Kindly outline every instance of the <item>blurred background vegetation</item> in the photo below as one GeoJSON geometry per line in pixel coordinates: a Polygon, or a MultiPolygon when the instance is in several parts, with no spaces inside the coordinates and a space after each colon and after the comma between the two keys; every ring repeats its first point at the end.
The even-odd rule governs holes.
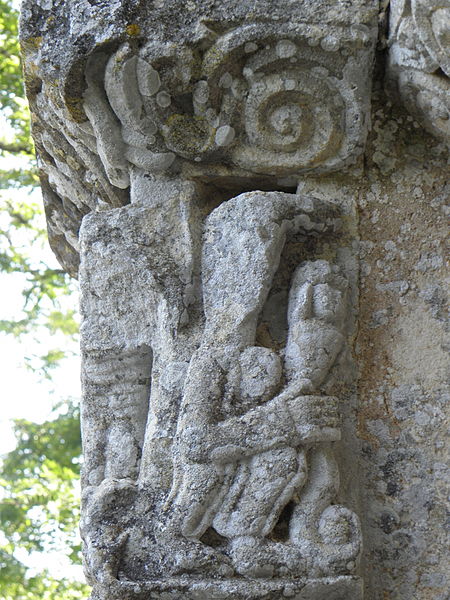
{"type": "MultiPolygon", "coordinates": [[[[38,185],[38,173],[30,132],[30,120],[23,88],[18,39],[18,0],[0,0],[0,272],[2,287],[2,313],[0,317],[0,333],[3,341],[12,338],[19,339],[24,350],[23,362],[38,375],[49,380],[70,351],[71,345],[59,342],[63,337],[76,344],[78,330],[76,285],[48,256],[45,226],[38,185]],[[10,290],[9,282],[20,283],[19,317],[4,313],[3,307],[10,290]]],[[[81,447],[78,404],[74,399],[60,399],[49,418],[42,423],[17,418],[13,424],[17,447],[1,458],[0,521],[0,598],[7,600],[75,600],[89,597],[88,588],[80,579],[55,576],[48,558],[53,550],[66,555],[73,564],[81,564],[79,539],[77,533],[79,514],[79,476],[81,447]],[[30,567],[29,556],[34,558],[30,567]]]]}

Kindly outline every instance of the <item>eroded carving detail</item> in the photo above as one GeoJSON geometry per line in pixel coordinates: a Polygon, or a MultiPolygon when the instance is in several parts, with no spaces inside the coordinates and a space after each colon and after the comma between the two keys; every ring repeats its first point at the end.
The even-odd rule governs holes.
{"type": "Polygon", "coordinates": [[[432,134],[448,143],[450,139],[450,32],[450,4],[445,0],[393,0],[391,3],[389,69],[389,78],[392,84],[398,91],[405,105],[414,117],[432,134]]]}
{"type": "MultiPolygon", "coordinates": [[[[258,323],[288,238],[326,235],[335,222],[335,209],[313,200],[290,194],[253,192],[233,198],[212,211],[206,219],[201,239],[189,241],[189,221],[196,211],[186,210],[179,226],[165,242],[157,235],[166,220],[159,206],[132,205],[116,212],[87,217],[84,228],[84,265],[85,409],[84,422],[88,432],[104,430],[102,465],[95,466],[100,454],[87,433],[84,535],[91,563],[88,568],[96,581],[146,581],[164,574],[173,576],[202,574],[226,580],[238,576],[267,579],[350,576],[357,567],[362,544],[357,515],[334,503],[340,483],[331,444],[340,439],[338,398],[329,395],[345,374],[339,366],[346,358],[347,282],[339,268],[324,260],[302,262],[292,274],[286,311],[287,327],[285,346],[278,350],[256,344],[258,323]],[[123,327],[134,332],[134,352],[117,351],[123,327]],[[168,268],[172,251],[185,253],[185,273],[168,268]],[[109,271],[111,260],[128,268],[105,282],[101,272],[109,271]],[[149,512],[147,526],[129,520],[139,509],[149,512]],[[277,540],[275,529],[288,506],[291,514],[284,516],[285,537],[277,540]],[[113,371],[118,384],[108,388],[106,403],[104,386],[113,371]],[[145,403],[152,368],[149,412],[146,418],[145,403]],[[115,523],[106,518],[112,505],[117,506],[115,523]],[[130,284],[140,297],[129,304],[130,284]],[[153,306],[147,315],[137,311],[136,307],[153,306]],[[104,546],[95,546],[99,528],[104,546]],[[112,235],[116,235],[114,247],[107,249],[112,235]],[[102,576],[94,575],[103,563],[102,576]]],[[[164,197],[166,215],[180,203],[180,196],[164,197]]],[[[192,188],[183,192],[181,204],[195,205],[192,188]]]]}
{"type": "Polygon", "coordinates": [[[171,168],[177,156],[195,162],[224,162],[245,171],[281,176],[312,170],[319,172],[341,168],[358,154],[365,139],[368,79],[364,71],[368,48],[373,42],[370,30],[363,26],[335,30],[332,36],[318,38],[310,26],[277,26],[276,37],[268,26],[252,24],[229,31],[212,43],[202,39],[202,46],[177,48],[151,42],[137,52],[131,44],[124,44],[110,59],[101,54],[89,59],[85,110],[97,135],[106,130],[116,139],[123,138],[124,148],[100,140],[98,150],[112,182],[119,187],[127,187],[127,161],[149,172],[158,173],[171,168]],[[103,67],[106,97],[102,90],[103,67]]]}
{"type": "MultiPolygon", "coordinates": [[[[233,6],[228,20],[223,21],[220,4],[210,9],[220,14],[208,19],[205,7],[198,5],[193,23],[178,23],[179,15],[172,15],[174,32],[150,36],[156,16],[151,15],[137,38],[124,36],[117,5],[109,16],[107,8],[97,5],[87,32],[65,30],[62,24],[75,20],[72,6],[60,7],[61,17],[48,24],[45,10],[24,5],[23,43],[28,94],[35,119],[34,134],[40,159],[50,241],[57,256],[68,271],[75,275],[78,268],[78,230],[83,216],[89,212],[129,204],[129,170],[136,166],[148,173],[175,173],[182,170],[185,177],[260,177],[269,177],[272,189],[285,185],[294,186],[299,173],[328,172],[353,164],[363,150],[369,124],[370,73],[377,32],[374,21],[376,4],[357,2],[351,12],[333,21],[334,7],[307,9],[292,4],[292,23],[280,18],[249,21],[244,8],[233,6]],[[50,42],[54,27],[63,27],[62,38],[69,35],[70,41],[58,55],[50,42]],[[113,35],[99,27],[97,43],[92,44],[95,19],[111,21],[120,32],[113,35]],[[43,36],[41,30],[30,35],[36,12],[41,12],[44,30],[52,31],[43,36]],[[59,65],[60,54],[70,57],[72,63],[59,65]]],[[[265,0],[257,11],[280,12],[280,6],[265,7],[265,0]]]]}
{"type": "MultiPolygon", "coordinates": [[[[272,599],[294,596],[299,600],[361,600],[361,581],[356,575],[361,549],[361,533],[357,516],[339,499],[339,474],[334,447],[341,437],[340,414],[350,376],[348,342],[351,328],[350,287],[344,262],[336,255],[339,211],[334,203],[291,193],[300,175],[328,173],[352,165],[363,149],[369,125],[370,73],[376,34],[377,3],[357,0],[347,3],[348,12],[327,1],[291,3],[288,23],[285,8],[270,0],[259,0],[250,14],[242,3],[224,2],[190,3],[186,16],[176,3],[142,3],[140,25],[125,22],[120,1],[110,9],[96,3],[91,25],[77,26],[72,7],[59,7],[56,24],[71,41],[69,59],[61,66],[51,44],[26,42],[30,99],[37,118],[35,133],[43,166],[50,232],[58,242],[59,258],[75,273],[77,250],[81,253],[84,453],[82,533],[85,545],[86,573],[94,587],[93,600],[173,600],[272,599]],[[110,23],[111,27],[93,35],[95,22],[110,23]],[[79,246],[78,225],[83,217],[79,246]]],[[[42,11],[26,1],[24,10],[31,23],[37,10],[46,28],[49,23],[42,11]]]]}

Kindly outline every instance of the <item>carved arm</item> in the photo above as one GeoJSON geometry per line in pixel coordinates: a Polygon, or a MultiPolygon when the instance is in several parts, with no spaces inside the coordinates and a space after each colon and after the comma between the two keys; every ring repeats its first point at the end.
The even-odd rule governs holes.
{"type": "Polygon", "coordinates": [[[287,390],[272,400],[261,406],[255,407],[243,415],[229,418],[217,424],[201,427],[187,427],[185,432],[190,441],[186,454],[187,459],[196,462],[212,462],[225,464],[275,448],[287,446],[292,447],[307,443],[336,441],[340,439],[340,432],[336,398],[327,396],[289,396],[287,390]]]}

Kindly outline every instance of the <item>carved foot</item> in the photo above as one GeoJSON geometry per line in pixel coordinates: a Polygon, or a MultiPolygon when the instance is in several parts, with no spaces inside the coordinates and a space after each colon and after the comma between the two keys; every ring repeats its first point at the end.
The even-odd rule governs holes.
{"type": "Polygon", "coordinates": [[[189,573],[199,573],[224,577],[229,577],[234,574],[234,570],[228,557],[223,553],[197,541],[191,541],[184,538],[180,538],[171,543],[169,552],[167,554],[167,561],[170,565],[169,569],[171,575],[179,575],[189,573]]]}
{"type": "Polygon", "coordinates": [[[297,576],[304,575],[306,571],[306,564],[298,548],[290,545],[280,543],[272,542],[264,538],[259,538],[251,536],[241,536],[231,540],[231,555],[235,569],[240,574],[248,577],[259,578],[270,578],[276,576],[297,576]]]}
{"type": "Polygon", "coordinates": [[[128,520],[127,509],[134,505],[136,494],[136,487],[131,480],[120,480],[106,479],[84,499],[83,514],[80,527],[86,554],[89,558],[85,563],[85,572],[88,582],[92,584],[96,581],[103,583],[113,584],[117,579],[118,570],[128,538],[128,520]]]}
{"type": "Polygon", "coordinates": [[[297,539],[296,543],[304,550],[309,574],[316,577],[343,575],[350,575],[354,573],[359,561],[362,543],[361,530],[358,518],[352,511],[343,506],[332,505],[323,512],[319,522],[318,539],[297,539]]]}
{"type": "Polygon", "coordinates": [[[323,542],[326,551],[318,562],[318,566],[323,573],[337,575],[345,575],[353,573],[359,561],[362,543],[362,535],[359,520],[354,512],[343,506],[338,505],[334,505],[327,508],[322,514],[319,524],[319,533],[323,542]]]}

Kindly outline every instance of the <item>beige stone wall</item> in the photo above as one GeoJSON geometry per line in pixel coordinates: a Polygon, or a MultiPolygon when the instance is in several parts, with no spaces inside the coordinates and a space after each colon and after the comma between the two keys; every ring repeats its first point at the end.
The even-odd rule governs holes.
{"type": "Polygon", "coordinates": [[[367,599],[372,600],[442,600],[447,599],[445,533],[446,492],[444,485],[448,420],[445,403],[448,398],[448,338],[446,334],[446,282],[445,246],[448,229],[448,156],[445,146],[426,134],[410,116],[391,106],[382,98],[375,98],[372,129],[359,201],[359,225],[361,268],[359,330],[355,348],[360,372],[358,434],[362,442],[361,488],[363,492],[362,515],[365,530],[367,599]]]}
{"type": "Polygon", "coordinates": [[[364,159],[348,173],[318,178],[307,178],[300,183],[299,191],[335,200],[345,211],[341,248],[359,262],[359,301],[354,356],[359,375],[357,389],[346,416],[348,425],[343,451],[342,494],[357,510],[363,523],[365,548],[363,567],[367,600],[443,600],[447,598],[445,524],[447,502],[445,480],[447,463],[449,347],[448,330],[448,266],[445,253],[448,234],[448,151],[445,145],[428,134],[406,111],[386,97],[378,80],[373,100],[373,123],[364,159]],[[355,485],[359,462],[359,484],[355,485]]]}

